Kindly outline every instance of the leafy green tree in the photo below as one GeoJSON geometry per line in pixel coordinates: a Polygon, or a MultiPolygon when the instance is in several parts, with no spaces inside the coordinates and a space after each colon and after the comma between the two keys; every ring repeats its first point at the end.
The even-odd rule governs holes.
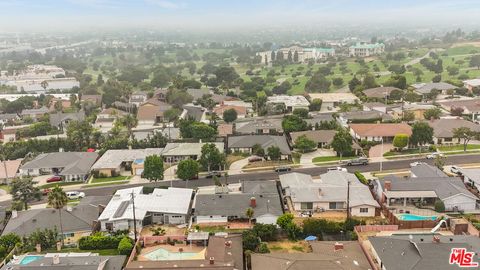
{"type": "Polygon", "coordinates": [[[314,141],[310,140],[306,135],[302,135],[295,140],[295,148],[299,149],[303,153],[311,151],[315,149],[317,145],[314,141]]]}
{"type": "Polygon", "coordinates": [[[322,104],[322,100],[320,99],[313,99],[310,104],[309,109],[311,111],[320,111],[322,104]]]}
{"type": "Polygon", "coordinates": [[[469,63],[470,67],[477,67],[475,68],[480,69],[480,55],[473,55],[470,59],[469,63]]]}
{"type": "Polygon", "coordinates": [[[217,132],[213,127],[207,124],[199,122],[196,123],[195,123],[191,126],[192,134],[192,138],[200,140],[212,140],[215,136],[217,132]]]}
{"type": "Polygon", "coordinates": [[[362,84],[365,89],[368,89],[377,87],[379,85],[376,83],[375,76],[374,78],[373,74],[367,73],[369,74],[365,75],[364,79],[362,84]]]}
{"type": "MultiPolygon", "coordinates": [[[[270,253],[270,251],[267,244],[268,243],[262,242],[258,245],[257,250],[257,252],[261,254],[270,253]]],[[[297,53],[296,50],[295,53],[297,53]]]]}
{"type": "Polygon", "coordinates": [[[138,121],[136,117],[135,116],[131,114],[128,114],[126,115],[120,119],[121,124],[127,129],[128,135],[129,138],[133,138],[133,131],[132,133],[133,128],[137,126],[138,121]]]}
{"type": "Polygon", "coordinates": [[[307,109],[301,108],[297,108],[295,109],[294,109],[292,113],[297,116],[301,118],[305,118],[304,119],[309,117],[309,110],[307,109]]]}
{"type": "Polygon", "coordinates": [[[331,144],[332,148],[342,157],[343,155],[348,154],[352,152],[352,146],[353,140],[351,135],[344,129],[342,129],[336,133],[331,144]]]}
{"type": "Polygon", "coordinates": [[[62,246],[64,240],[63,227],[62,218],[61,214],[63,207],[67,205],[68,199],[66,194],[63,190],[62,188],[57,185],[58,186],[54,187],[48,195],[48,204],[53,208],[57,210],[59,215],[59,220],[61,236],[62,246]]]}
{"type": "Polygon", "coordinates": [[[168,90],[166,97],[168,103],[177,108],[181,110],[182,106],[193,101],[193,97],[187,92],[185,90],[172,88],[168,90]]]}
{"type": "Polygon", "coordinates": [[[265,152],[263,148],[260,144],[254,144],[252,147],[252,154],[260,157],[264,157],[265,156],[265,152]]]}
{"type": "Polygon", "coordinates": [[[221,168],[225,163],[225,158],[223,154],[218,149],[215,144],[211,143],[207,143],[202,146],[201,151],[201,156],[199,161],[202,166],[205,170],[209,171],[212,169],[221,169],[221,168]]]}
{"type": "Polygon", "coordinates": [[[441,109],[440,109],[436,107],[434,108],[429,109],[424,112],[424,118],[428,120],[435,119],[439,119],[442,113],[441,109]]]}
{"type": "Polygon", "coordinates": [[[288,224],[285,231],[287,232],[288,239],[292,241],[298,240],[301,236],[303,233],[302,228],[297,225],[293,222],[292,222],[288,224]]]}
{"type": "Polygon", "coordinates": [[[436,155],[435,157],[434,164],[438,169],[443,170],[444,168],[445,163],[446,159],[446,157],[442,155],[436,155]]]}
{"type": "Polygon", "coordinates": [[[237,118],[237,111],[235,109],[231,108],[232,109],[225,110],[223,114],[223,118],[225,122],[229,123],[234,122],[237,118]]]}
{"type": "Polygon", "coordinates": [[[163,114],[164,119],[168,122],[173,122],[177,120],[178,120],[179,116],[181,115],[181,111],[177,108],[172,108],[170,109],[165,111],[163,114]]]}
{"type": "Polygon", "coordinates": [[[143,177],[149,180],[150,181],[154,181],[163,180],[164,178],[164,164],[163,160],[160,156],[156,155],[146,156],[144,163],[144,166],[143,177]]]}
{"type": "Polygon", "coordinates": [[[89,122],[87,121],[71,121],[68,125],[66,130],[67,138],[73,141],[77,147],[77,149],[82,149],[90,146],[92,142],[93,134],[93,128],[89,122]]]}
{"type": "Polygon", "coordinates": [[[190,159],[185,159],[187,160],[183,160],[178,164],[177,171],[177,175],[180,179],[185,180],[189,180],[193,179],[198,175],[199,171],[199,165],[197,161],[190,159]]]}
{"type": "Polygon", "coordinates": [[[469,141],[476,138],[480,138],[480,133],[473,131],[468,127],[460,127],[458,128],[454,128],[453,131],[453,138],[458,138],[459,141],[462,141],[464,152],[468,151],[467,150],[468,145],[469,141]]]}
{"type": "Polygon", "coordinates": [[[41,193],[38,187],[34,187],[34,182],[29,178],[17,178],[12,180],[10,184],[10,193],[12,196],[13,201],[23,202],[23,206],[25,210],[28,209],[28,203],[35,199],[39,200],[41,197],[41,193]]]}
{"type": "Polygon", "coordinates": [[[357,87],[358,86],[362,84],[362,83],[355,75],[348,83],[348,84],[350,91],[352,91],[356,89],[357,87]]]}
{"type": "Polygon", "coordinates": [[[243,248],[245,250],[256,251],[258,246],[260,243],[260,241],[258,237],[254,231],[250,230],[246,230],[242,232],[243,248]]]}
{"type": "Polygon", "coordinates": [[[289,213],[284,213],[286,214],[282,214],[281,216],[277,218],[277,222],[276,223],[280,228],[284,230],[287,228],[288,224],[292,223],[294,218],[293,214],[289,213]]]}
{"type": "Polygon", "coordinates": [[[273,146],[268,147],[267,150],[267,154],[270,159],[275,161],[280,159],[281,157],[281,152],[280,148],[272,145],[273,146]]]}
{"type": "Polygon", "coordinates": [[[417,122],[412,125],[412,135],[410,139],[411,144],[416,146],[419,145],[421,146],[432,141],[433,135],[433,128],[429,126],[430,125],[426,122],[417,122]]]}
{"type": "Polygon", "coordinates": [[[445,212],[445,206],[443,201],[439,199],[435,201],[434,207],[436,212],[441,213],[445,212]]]}
{"type": "Polygon", "coordinates": [[[254,215],[254,210],[250,207],[249,206],[246,210],[245,214],[249,220],[249,227],[251,227],[251,221],[254,215]]]}
{"type": "Polygon", "coordinates": [[[253,226],[252,231],[263,241],[273,241],[277,240],[278,236],[277,227],[273,224],[267,224],[257,223],[253,226]]]}
{"type": "Polygon", "coordinates": [[[130,255],[131,252],[133,248],[133,244],[131,239],[125,236],[120,241],[117,249],[119,254],[122,255],[130,255]]]}
{"type": "Polygon", "coordinates": [[[404,111],[403,114],[402,120],[404,121],[411,122],[409,121],[414,121],[415,119],[415,113],[412,111],[404,111]]]}
{"type": "Polygon", "coordinates": [[[322,93],[329,92],[331,84],[331,81],[327,79],[324,75],[317,73],[316,73],[311,79],[306,82],[305,86],[305,90],[308,92],[320,92],[322,93]]]}
{"type": "Polygon", "coordinates": [[[284,131],[284,132],[288,133],[298,131],[304,131],[308,129],[308,125],[306,121],[299,117],[295,115],[288,115],[283,118],[282,123],[282,127],[284,131]]]}
{"type": "Polygon", "coordinates": [[[393,146],[400,150],[404,148],[408,145],[409,136],[406,134],[396,134],[394,137],[393,142],[393,146]]]}

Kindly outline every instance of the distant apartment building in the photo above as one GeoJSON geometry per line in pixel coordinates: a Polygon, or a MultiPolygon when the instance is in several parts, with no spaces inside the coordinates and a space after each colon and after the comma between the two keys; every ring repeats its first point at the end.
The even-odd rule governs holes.
{"type": "Polygon", "coordinates": [[[286,48],[282,48],[276,51],[270,51],[258,52],[256,56],[261,56],[262,60],[261,63],[269,63],[273,62],[272,60],[283,58],[284,60],[288,60],[290,56],[293,62],[306,62],[310,60],[314,60],[325,59],[331,56],[335,56],[335,49],[331,48],[305,48],[298,46],[293,46],[286,48]]]}
{"type": "Polygon", "coordinates": [[[356,57],[367,57],[375,55],[378,55],[383,53],[385,49],[385,45],[382,43],[375,43],[373,44],[360,42],[349,47],[349,56],[356,57]]]}

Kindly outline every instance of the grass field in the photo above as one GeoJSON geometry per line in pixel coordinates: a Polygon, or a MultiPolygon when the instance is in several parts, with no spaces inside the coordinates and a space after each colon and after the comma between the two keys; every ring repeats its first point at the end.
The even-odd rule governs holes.
{"type": "Polygon", "coordinates": [[[322,156],[320,157],[316,157],[312,159],[312,162],[315,163],[325,162],[334,161],[346,160],[356,158],[354,157],[343,157],[341,158],[337,156],[322,156]]]}
{"type": "MultiPolygon", "coordinates": [[[[464,149],[463,144],[458,144],[460,145],[442,146],[437,147],[438,150],[443,151],[463,151],[464,149]]],[[[468,145],[467,146],[467,150],[476,150],[480,149],[480,145],[478,144],[470,144],[468,145]]]]}
{"type": "Polygon", "coordinates": [[[97,178],[93,178],[91,182],[89,182],[93,184],[97,183],[101,183],[117,181],[122,181],[130,179],[130,177],[126,176],[115,176],[115,177],[97,178]]]}
{"type": "Polygon", "coordinates": [[[81,181],[78,181],[76,182],[62,182],[48,183],[44,185],[38,187],[42,189],[48,188],[51,188],[57,186],[57,185],[61,187],[66,186],[82,184],[85,182],[81,181]]]}

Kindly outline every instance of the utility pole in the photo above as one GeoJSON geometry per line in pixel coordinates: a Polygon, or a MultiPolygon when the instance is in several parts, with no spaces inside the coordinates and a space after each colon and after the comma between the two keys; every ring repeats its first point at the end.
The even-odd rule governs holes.
{"type": "Polygon", "coordinates": [[[136,244],[137,242],[137,236],[136,219],[135,208],[134,197],[134,193],[132,190],[131,196],[133,212],[134,232],[134,238],[136,244]]]}
{"type": "Polygon", "coordinates": [[[348,181],[347,184],[347,219],[351,218],[350,217],[350,204],[349,200],[350,196],[350,181],[348,181]]]}

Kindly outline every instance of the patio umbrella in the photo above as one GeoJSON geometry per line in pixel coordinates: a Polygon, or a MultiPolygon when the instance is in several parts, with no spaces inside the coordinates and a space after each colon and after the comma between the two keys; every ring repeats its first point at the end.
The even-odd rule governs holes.
{"type": "Polygon", "coordinates": [[[317,239],[317,237],[315,236],[310,236],[312,235],[308,236],[303,240],[308,241],[316,241],[317,239]]]}

